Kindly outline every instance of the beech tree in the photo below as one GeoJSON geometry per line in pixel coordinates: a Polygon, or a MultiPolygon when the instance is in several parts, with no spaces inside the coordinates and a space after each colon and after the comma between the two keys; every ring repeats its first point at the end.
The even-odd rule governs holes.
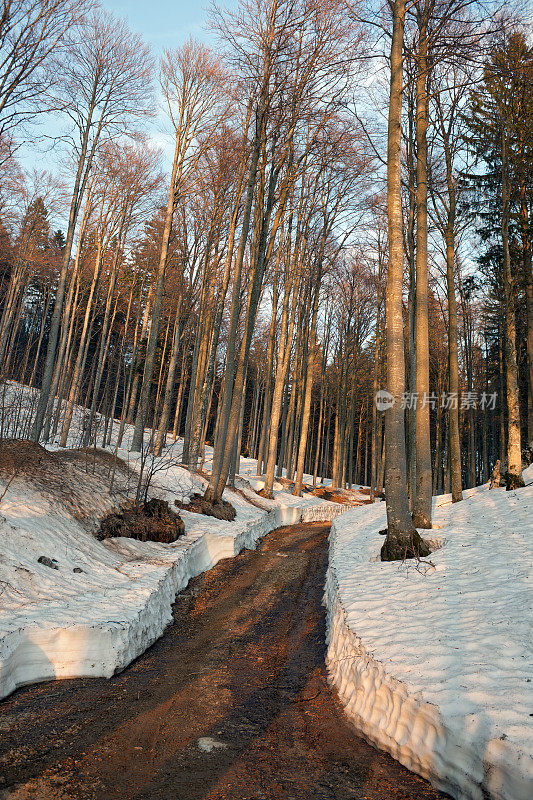
{"type": "Polygon", "coordinates": [[[152,381],[159,328],[166,262],[174,212],[188,189],[202,155],[209,146],[211,138],[227,113],[227,77],[218,60],[205,46],[191,40],[180,49],[166,52],[161,63],[161,85],[168,111],[175,133],[175,148],[160,259],[156,277],[143,377],[132,445],[132,451],[141,451],[144,429],[152,381]]]}
{"type": "MultiPolygon", "coordinates": [[[[445,245],[447,307],[448,327],[448,389],[451,397],[459,398],[458,318],[456,292],[457,280],[457,253],[459,236],[468,220],[467,216],[461,213],[461,203],[464,197],[465,181],[461,179],[459,161],[465,154],[463,109],[474,77],[472,66],[457,62],[434,69],[431,101],[431,109],[435,127],[435,135],[432,149],[430,190],[432,199],[432,218],[444,239],[445,245]]],[[[451,403],[447,411],[452,502],[462,501],[462,485],[459,416],[459,402],[451,403]]]]}
{"type": "Polygon", "coordinates": [[[75,175],[64,250],[51,323],[41,390],[32,430],[32,439],[37,442],[41,435],[44,418],[49,401],[68,271],[78,217],[93,163],[98,147],[103,140],[131,131],[131,124],[148,114],[152,61],[148,49],[137,35],[131,33],[123,22],[104,12],[95,12],[77,25],[76,38],[68,50],[68,55],[62,67],[62,77],[57,98],[63,114],[70,123],[70,130],[62,137],[75,164],[75,175]]]}
{"type": "Polygon", "coordinates": [[[90,3],[85,0],[5,0],[0,15],[0,135],[5,141],[12,136],[14,129],[20,124],[34,119],[35,115],[45,110],[49,93],[57,84],[58,76],[57,71],[63,58],[68,58],[68,52],[73,36],[80,32],[79,24],[84,14],[90,10],[90,3]]]}
{"type": "MultiPolygon", "coordinates": [[[[126,241],[139,218],[139,212],[145,212],[147,198],[152,201],[161,184],[161,176],[158,170],[159,153],[143,145],[115,145],[111,144],[101,150],[99,158],[95,164],[95,183],[85,209],[94,217],[92,232],[92,243],[96,249],[92,276],[86,303],[83,324],[79,338],[77,355],[71,377],[60,442],[65,447],[88,353],[88,348],[95,316],[93,304],[97,302],[99,290],[106,264],[106,256],[114,251],[111,262],[111,279],[105,306],[98,364],[92,389],[91,416],[86,428],[88,438],[93,428],[96,406],[106,358],[106,338],[109,331],[110,314],[114,285],[118,279],[126,241]]],[[[81,245],[84,234],[82,221],[79,237],[81,245]]],[[[71,361],[72,353],[65,365],[71,361]]]]}
{"type": "Polygon", "coordinates": [[[267,4],[242,3],[235,15],[226,17],[222,28],[245,85],[254,91],[250,99],[255,122],[243,217],[236,269],[239,278],[235,281],[225,377],[223,407],[220,419],[211,480],[205,495],[207,501],[219,501],[227,481],[241,415],[242,394],[245,383],[252,337],[266,269],[277,239],[283,229],[284,214],[289,207],[299,169],[340,99],[350,73],[349,47],[356,44],[357,38],[344,14],[343,4],[335,2],[320,7],[305,0],[298,4],[272,0],[267,4]],[[235,352],[235,338],[239,313],[240,275],[249,232],[251,208],[255,199],[253,263],[247,298],[243,337],[237,359],[235,352]],[[299,150],[297,133],[305,145],[299,150]]]}
{"type": "Polygon", "coordinates": [[[405,370],[402,307],[403,261],[403,221],[401,191],[401,146],[402,70],[404,32],[405,28],[405,0],[395,0],[392,6],[393,31],[391,44],[390,65],[391,72],[390,83],[387,152],[387,192],[389,259],[387,274],[386,295],[387,390],[390,395],[390,404],[385,413],[385,438],[386,453],[385,490],[387,513],[387,536],[381,552],[382,560],[401,559],[409,555],[417,556],[427,554],[428,550],[415,528],[410,514],[407,490],[407,472],[404,417],[401,400],[405,390],[405,370]]]}

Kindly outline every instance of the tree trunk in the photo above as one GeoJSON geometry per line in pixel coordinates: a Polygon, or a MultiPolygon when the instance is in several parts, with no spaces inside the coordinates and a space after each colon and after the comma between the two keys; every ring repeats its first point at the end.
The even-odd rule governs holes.
{"type": "Polygon", "coordinates": [[[135,428],[131,448],[132,452],[141,452],[143,447],[144,429],[147,417],[153,376],[160,323],[164,281],[174,212],[177,200],[176,194],[177,190],[178,160],[181,144],[177,134],[170,187],[163,232],[160,257],[156,275],[154,296],[144,369],[139,402],[135,422],[135,428]]]}
{"type": "Polygon", "coordinates": [[[417,222],[416,229],[416,390],[417,400],[415,418],[416,489],[413,507],[413,520],[415,527],[430,529],[432,510],[432,474],[430,428],[429,381],[429,331],[428,308],[428,254],[427,231],[427,66],[427,11],[428,5],[427,0],[422,10],[418,12],[419,42],[416,105],[417,176],[416,197],[417,222]]]}
{"type": "Polygon", "coordinates": [[[386,290],[387,387],[392,401],[386,411],[386,449],[387,467],[385,476],[387,516],[387,534],[381,555],[383,560],[401,559],[408,555],[424,552],[422,542],[414,526],[410,515],[407,488],[407,473],[405,439],[404,412],[401,406],[402,397],[405,390],[405,372],[402,303],[403,263],[403,221],[401,191],[401,117],[402,95],[402,56],[405,20],[405,0],[393,0],[393,29],[391,49],[391,68],[387,156],[387,198],[389,241],[389,261],[386,290]]]}
{"type": "MultiPolygon", "coordinates": [[[[381,349],[380,314],[380,309],[379,288],[378,291],[377,312],[375,337],[374,360],[372,416],[371,451],[370,490],[369,500],[372,504],[375,498],[377,467],[376,459],[377,455],[378,415],[376,400],[379,387],[379,382],[381,367],[380,359],[381,349]]],[[[378,279],[378,286],[381,284],[378,279]]],[[[381,416],[379,420],[381,424],[381,416]]]]}
{"type": "Polygon", "coordinates": [[[221,473],[233,395],[235,371],[235,361],[237,342],[237,331],[240,312],[240,299],[243,263],[250,225],[250,219],[262,141],[262,116],[260,111],[257,116],[253,150],[248,176],[246,199],[238,251],[234,268],[234,280],[227,348],[226,366],[221,410],[217,432],[217,441],[213,456],[211,479],[205,494],[206,500],[212,502],[215,498],[220,499],[222,492],[218,489],[221,473]]]}
{"type": "Polygon", "coordinates": [[[518,374],[516,350],[516,334],[514,300],[514,282],[512,277],[509,244],[509,236],[510,198],[507,132],[504,119],[502,121],[501,149],[502,163],[502,236],[503,258],[503,275],[505,310],[505,345],[507,417],[507,467],[508,477],[507,486],[513,488],[523,485],[522,470],[520,416],[518,386],[518,374]]]}
{"type": "Polygon", "coordinates": [[[174,389],[175,375],[178,357],[182,331],[180,318],[182,297],[180,291],[176,312],[170,358],[165,388],[163,404],[156,441],[154,448],[154,455],[159,456],[166,441],[170,416],[172,396],[174,389]]]}
{"type": "Polygon", "coordinates": [[[37,443],[40,438],[44,419],[50,396],[54,366],[59,335],[67,277],[77,220],[81,201],[85,190],[92,158],[96,149],[94,143],[88,158],[87,153],[90,132],[93,118],[89,116],[82,140],[73,192],[71,201],[65,246],[63,251],[58,284],[50,327],[49,336],[41,389],[30,438],[37,443]]]}
{"type": "Polygon", "coordinates": [[[455,257],[455,243],[454,239],[455,217],[455,196],[451,175],[448,168],[448,185],[449,205],[448,222],[446,232],[446,267],[448,314],[448,379],[450,399],[448,410],[448,424],[449,456],[452,502],[458,502],[463,499],[462,492],[461,462],[458,401],[459,389],[458,354],[458,325],[454,275],[455,257]]]}
{"type": "Polygon", "coordinates": [[[533,452],[533,279],[532,246],[530,232],[530,225],[527,196],[527,187],[525,181],[521,181],[520,191],[520,216],[522,235],[522,256],[523,268],[526,290],[527,334],[527,377],[528,399],[528,415],[527,442],[529,449],[533,452]]]}
{"type": "Polygon", "coordinates": [[[319,296],[322,272],[321,263],[318,264],[317,271],[316,282],[310,333],[308,346],[307,369],[305,392],[297,460],[295,486],[293,494],[297,496],[301,496],[303,482],[304,466],[304,462],[307,444],[312,392],[316,351],[316,332],[319,296]]]}

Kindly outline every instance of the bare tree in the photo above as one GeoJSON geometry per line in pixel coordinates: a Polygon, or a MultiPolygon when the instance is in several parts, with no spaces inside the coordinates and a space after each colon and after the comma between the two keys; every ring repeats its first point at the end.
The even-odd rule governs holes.
{"type": "MultiPolygon", "coordinates": [[[[432,217],[444,239],[445,247],[448,324],[448,389],[451,397],[458,398],[459,388],[458,339],[458,321],[456,291],[456,276],[458,236],[465,223],[459,212],[461,189],[458,162],[463,154],[459,151],[465,146],[461,129],[462,121],[461,110],[474,77],[466,64],[453,63],[434,70],[431,100],[435,132],[432,150],[431,178],[429,184],[433,204],[432,217]]],[[[462,486],[459,417],[459,403],[451,401],[448,410],[448,435],[452,502],[462,501],[462,486]]]]}
{"type": "Polygon", "coordinates": [[[385,413],[386,439],[386,458],[385,485],[387,516],[387,536],[381,552],[382,560],[394,560],[426,552],[424,544],[415,528],[410,514],[407,487],[407,473],[404,416],[402,397],[405,390],[405,370],[402,309],[403,259],[403,220],[401,196],[401,129],[403,44],[405,23],[405,0],[395,0],[392,6],[393,28],[391,47],[391,67],[387,154],[387,192],[389,255],[386,292],[387,389],[391,396],[391,404],[385,413]]]}
{"type": "Polygon", "coordinates": [[[212,474],[205,496],[209,502],[220,500],[229,475],[241,418],[241,409],[252,336],[268,263],[279,240],[300,167],[345,92],[354,61],[352,53],[357,44],[343,4],[335,1],[322,6],[306,0],[296,3],[283,0],[271,0],[267,4],[242,1],[236,12],[226,16],[221,28],[244,85],[249,89],[255,123],[239,248],[237,253],[236,268],[224,384],[223,405],[219,421],[212,474]],[[236,347],[236,333],[239,316],[242,266],[250,228],[250,214],[254,203],[254,243],[244,322],[244,332],[239,352],[236,347]]]}
{"type": "Polygon", "coordinates": [[[37,113],[46,109],[42,102],[57,82],[57,70],[66,52],[68,37],[83,15],[90,7],[88,0],[3,0],[0,12],[0,136],[5,136],[19,124],[37,113]]]}
{"type": "Polygon", "coordinates": [[[142,384],[131,450],[140,452],[151,390],[160,321],[166,263],[174,213],[192,181],[197,166],[202,155],[209,146],[211,138],[227,113],[227,76],[219,61],[211,51],[203,45],[190,40],[181,49],[165,52],[161,65],[161,85],[169,114],[175,133],[175,147],[163,237],[155,287],[142,384]]]}
{"type": "Polygon", "coordinates": [[[62,83],[56,99],[70,123],[70,129],[63,138],[76,165],[65,245],[51,323],[41,390],[32,431],[32,440],[39,441],[50,394],[68,271],[78,216],[92,166],[99,144],[103,141],[131,131],[131,124],[146,115],[151,93],[150,89],[153,64],[148,48],[137,35],[130,32],[125,23],[104,12],[96,12],[76,28],[76,37],[69,49],[68,59],[64,65],[62,83]]]}

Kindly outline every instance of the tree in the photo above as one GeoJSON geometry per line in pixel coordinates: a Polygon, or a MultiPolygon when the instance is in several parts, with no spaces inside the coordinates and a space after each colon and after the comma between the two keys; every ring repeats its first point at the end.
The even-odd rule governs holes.
{"type": "MultiPolygon", "coordinates": [[[[66,447],[75,402],[78,397],[96,312],[94,307],[97,302],[100,285],[109,267],[106,256],[114,252],[111,258],[111,288],[117,283],[126,242],[131,231],[143,216],[161,185],[161,175],[158,168],[159,152],[153,150],[146,145],[140,143],[133,145],[124,144],[120,145],[112,144],[102,147],[95,165],[94,185],[88,194],[84,220],[87,212],[88,220],[92,225],[88,236],[86,231],[80,229],[80,246],[84,237],[91,241],[95,251],[93,272],[86,303],[83,323],[79,338],[77,354],[72,372],[69,359],[65,359],[63,370],[70,373],[70,386],[60,442],[61,446],[66,447]]],[[[109,290],[105,306],[98,364],[92,389],[93,398],[91,418],[86,430],[88,437],[92,430],[101,381],[106,360],[106,335],[109,331],[109,314],[113,298],[109,290]]]]}
{"type": "Polygon", "coordinates": [[[49,401],[68,271],[78,216],[95,156],[101,142],[131,131],[130,124],[146,115],[151,93],[150,87],[153,64],[148,49],[137,35],[131,33],[123,22],[104,12],[96,12],[76,27],[76,38],[69,50],[56,100],[70,123],[70,129],[63,138],[76,164],[66,237],[50,329],[41,390],[32,430],[32,439],[37,442],[41,435],[44,418],[49,401]]]}
{"type": "Polygon", "coordinates": [[[413,502],[413,523],[418,528],[431,528],[432,498],[432,474],[430,429],[429,382],[428,255],[428,229],[427,208],[428,188],[427,107],[428,103],[427,86],[429,78],[428,67],[428,53],[432,0],[424,0],[416,6],[418,32],[416,98],[416,247],[415,257],[416,277],[416,309],[415,318],[416,340],[416,389],[415,434],[416,486],[413,502]]]}
{"type": "MultiPolygon", "coordinates": [[[[42,172],[35,171],[23,181],[21,175],[18,190],[22,196],[22,214],[20,220],[13,225],[14,235],[13,256],[0,319],[0,360],[5,366],[10,357],[11,349],[31,283],[36,279],[42,269],[50,268],[53,275],[57,266],[58,250],[51,258],[49,220],[51,215],[63,209],[63,186],[46,171],[42,172]]],[[[3,218],[7,221],[10,216],[6,214],[3,218]]]]}
{"type": "Polygon", "coordinates": [[[214,54],[205,46],[191,40],[181,48],[174,51],[166,51],[161,62],[161,85],[175,134],[175,146],[164,230],[155,287],[142,384],[131,449],[140,453],[152,382],[160,319],[166,263],[174,213],[189,189],[201,156],[210,145],[210,140],[227,113],[227,76],[214,54]]]}
{"type": "Polygon", "coordinates": [[[41,111],[45,110],[47,97],[58,81],[57,71],[66,55],[69,44],[68,38],[91,5],[85,0],[4,0],[0,14],[0,137],[8,137],[17,125],[32,118],[41,111]]]}
{"type": "MultiPolygon", "coordinates": [[[[523,83],[527,85],[533,59],[522,34],[507,30],[505,26],[496,38],[485,66],[481,85],[472,92],[468,122],[470,129],[469,141],[474,151],[478,163],[485,162],[487,168],[485,174],[471,177],[474,184],[482,185],[488,193],[495,192],[496,208],[499,218],[501,257],[501,280],[503,291],[505,385],[505,400],[507,411],[507,461],[508,487],[523,486],[522,472],[521,433],[516,330],[517,269],[512,267],[510,229],[512,210],[514,177],[520,169],[520,162],[528,157],[523,148],[514,149],[516,144],[523,137],[522,126],[530,124],[522,106],[524,95],[523,83]]],[[[531,263],[526,255],[527,272],[524,277],[529,286],[531,279],[531,263]]],[[[526,251],[530,248],[525,231],[526,251]]],[[[488,223],[493,229],[494,218],[488,223]]],[[[531,362],[531,352],[527,358],[531,362]]]]}
{"type": "Polygon", "coordinates": [[[413,524],[409,509],[404,419],[401,399],[405,390],[405,373],[402,304],[403,262],[403,220],[401,194],[401,144],[402,68],[405,19],[405,0],[395,0],[392,6],[393,24],[390,67],[391,71],[389,105],[387,151],[387,194],[389,257],[386,288],[386,340],[387,362],[387,390],[391,395],[390,404],[385,413],[386,456],[385,487],[387,518],[387,536],[381,552],[382,560],[394,560],[427,554],[427,549],[413,524]]]}
{"type": "Polygon", "coordinates": [[[475,75],[474,70],[465,63],[459,61],[434,69],[432,91],[430,100],[435,129],[435,134],[433,143],[430,186],[433,208],[432,218],[444,239],[445,248],[448,325],[448,388],[451,398],[455,397],[458,402],[450,402],[448,410],[448,435],[452,502],[462,501],[462,486],[459,417],[459,402],[458,321],[456,291],[457,245],[459,233],[469,219],[467,214],[461,214],[461,201],[464,196],[464,182],[461,178],[458,163],[465,158],[464,123],[463,108],[475,75]]]}
{"type": "Polygon", "coordinates": [[[237,254],[234,288],[224,384],[223,406],[219,422],[212,475],[205,496],[209,502],[220,500],[228,478],[241,419],[241,406],[249,359],[252,336],[268,264],[282,231],[286,212],[290,207],[296,181],[302,164],[340,103],[350,77],[357,38],[344,13],[344,4],[335,1],[323,6],[307,0],[297,3],[273,0],[266,4],[244,2],[223,26],[223,32],[249,96],[255,122],[239,247],[237,254]],[[251,269],[245,308],[244,331],[239,351],[235,347],[240,308],[240,292],[243,262],[250,231],[250,216],[254,204],[254,219],[251,269]]]}

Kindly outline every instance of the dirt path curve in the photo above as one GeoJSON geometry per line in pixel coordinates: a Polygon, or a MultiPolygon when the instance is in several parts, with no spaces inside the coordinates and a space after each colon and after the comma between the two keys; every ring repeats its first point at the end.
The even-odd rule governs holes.
{"type": "Polygon", "coordinates": [[[280,529],[267,537],[260,548],[224,562],[193,581],[178,598],[174,610],[174,623],[156,644],[123,673],[111,679],[79,679],[37,685],[20,690],[0,705],[0,798],[12,800],[284,800],[432,800],[444,797],[428,784],[353,734],[335,697],[327,685],[324,662],[325,615],[321,604],[327,557],[327,525],[309,524],[280,529]]]}

